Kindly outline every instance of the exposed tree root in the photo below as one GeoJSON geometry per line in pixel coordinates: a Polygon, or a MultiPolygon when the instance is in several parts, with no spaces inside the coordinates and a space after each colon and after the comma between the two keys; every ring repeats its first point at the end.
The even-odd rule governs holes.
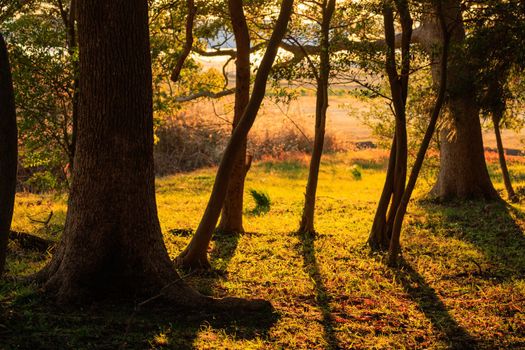
{"type": "Polygon", "coordinates": [[[204,270],[211,270],[211,265],[209,261],[206,253],[202,255],[198,256],[193,255],[188,253],[188,248],[182,252],[180,254],[175,260],[175,265],[181,269],[185,271],[204,270]]]}
{"type": "Polygon", "coordinates": [[[24,249],[35,250],[41,252],[45,252],[53,245],[52,241],[24,232],[10,231],[9,239],[15,241],[24,249]]]}

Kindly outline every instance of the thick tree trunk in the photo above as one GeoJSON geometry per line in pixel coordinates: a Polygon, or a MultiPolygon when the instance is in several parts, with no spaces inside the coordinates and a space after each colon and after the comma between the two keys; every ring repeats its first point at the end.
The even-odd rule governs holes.
{"type": "Polygon", "coordinates": [[[463,199],[474,198],[497,199],[498,195],[491,182],[485,162],[481,128],[479,116],[479,108],[473,98],[465,96],[457,99],[450,99],[448,104],[451,117],[454,122],[454,136],[450,140],[448,136],[449,129],[441,130],[440,165],[438,180],[433,189],[433,194],[443,200],[463,199]]]}
{"type": "Polygon", "coordinates": [[[328,95],[330,68],[330,53],[329,49],[330,41],[330,25],[333,14],[335,10],[335,0],[325,0],[322,5],[321,40],[320,65],[317,75],[316,114],[315,133],[314,142],[305,195],[305,199],[301,222],[300,223],[299,232],[312,235],[315,234],[314,218],[315,214],[315,206],[320,164],[323,151],[328,103],[328,95]]]}
{"type": "MultiPolygon", "coordinates": [[[[474,73],[461,48],[465,39],[465,32],[459,0],[448,0],[443,6],[447,24],[451,29],[451,45],[454,49],[450,54],[448,88],[449,96],[448,104],[452,128],[446,128],[441,132],[440,161],[440,170],[437,182],[433,189],[433,194],[443,200],[474,198],[496,199],[498,195],[491,182],[485,162],[482,135],[479,115],[480,109],[475,100],[472,79],[474,73]],[[450,139],[449,134],[452,132],[455,136],[450,139]]],[[[439,64],[434,67],[434,82],[439,83],[439,64]]],[[[439,30],[432,30],[432,36],[435,41],[441,40],[439,30]]]]}
{"type": "Polygon", "coordinates": [[[276,56],[280,43],[284,37],[291,14],[294,0],[283,0],[281,4],[281,10],[273,32],[255,78],[252,95],[242,117],[232,135],[219,165],[211,195],[204,214],[195,234],[187,247],[179,256],[177,261],[183,268],[206,268],[210,266],[208,261],[207,250],[221,211],[226,196],[231,174],[238,154],[255,120],[258,111],[265,95],[267,79],[276,56]]]}
{"type": "Polygon", "coordinates": [[[0,277],[2,276],[5,265],[7,245],[8,241],[13,213],[16,186],[17,166],[17,134],[16,113],[13,86],[7,48],[3,37],[0,33],[0,277]]]}
{"type": "Polygon", "coordinates": [[[500,111],[492,112],[492,118],[494,126],[494,130],[496,138],[499,161],[505,186],[508,196],[509,200],[513,202],[517,202],[518,198],[513,188],[511,180],[506,161],[505,152],[503,145],[501,134],[500,127],[502,116],[500,111]]]}
{"type": "MultiPolygon", "coordinates": [[[[236,79],[235,102],[233,124],[233,130],[237,126],[248,104],[250,95],[250,36],[243,9],[243,0],[229,0],[228,5],[235,37],[237,54],[236,59],[236,79]]],[[[244,184],[247,171],[246,158],[246,138],[241,146],[234,164],[227,193],[222,210],[221,218],[218,228],[221,232],[229,234],[235,233],[244,232],[243,223],[243,206],[244,184]]]]}
{"type": "Polygon", "coordinates": [[[154,182],[153,147],[152,85],[146,0],[78,0],[78,25],[80,56],[80,96],[76,161],[64,233],[58,248],[50,263],[37,275],[47,292],[54,294],[62,302],[81,302],[100,296],[151,296],[160,295],[178,305],[199,308],[203,307],[222,308],[236,307],[254,309],[268,306],[267,302],[230,298],[218,300],[203,296],[187,286],[176,272],[165,248],[157,216],[154,182]]]}

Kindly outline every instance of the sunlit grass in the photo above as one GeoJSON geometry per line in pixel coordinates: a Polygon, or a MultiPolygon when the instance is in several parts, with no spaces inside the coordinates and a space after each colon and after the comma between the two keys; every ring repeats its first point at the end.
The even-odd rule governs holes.
{"type": "MultiPolygon", "coordinates": [[[[125,343],[128,348],[269,349],[325,349],[329,348],[386,349],[466,348],[475,344],[482,348],[525,348],[525,221],[524,204],[505,206],[496,203],[474,202],[444,206],[425,199],[432,181],[420,181],[405,224],[402,239],[405,267],[398,269],[387,268],[378,255],[371,255],[365,244],[376,205],[384,181],[385,151],[362,151],[325,156],[321,169],[317,203],[316,227],[318,234],[315,240],[296,234],[304,198],[308,158],[298,157],[285,161],[262,161],[254,164],[248,175],[246,188],[267,193],[271,201],[270,211],[261,215],[250,215],[249,211],[256,205],[250,195],[245,195],[245,234],[215,238],[210,251],[214,272],[186,278],[190,283],[204,293],[220,296],[232,295],[271,300],[278,317],[272,321],[249,318],[218,320],[213,316],[188,317],[170,312],[145,311],[130,320],[131,311],[118,306],[100,306],[85,317],[39,306],[41,301],[32,288],[17,282],[5,283],[0,290],[0,302],[6,321],[0,323],[6,326],[7,345],[22,344],[22,348],[40,345],[49,347],[67,336],[70,348],[89,348],[98,345],[115,348],[125,343]],[[358,166],[360,178],[352,174],[358,166]]],[[[214,178],[215,169],[206,169],[157,179],[157,199],[160,221],[169,253],[174,258],[191,238],[175,229],[195,229],[204,210],[214,178]]],[[[18,194],[13,229],[49,237],[63,225],[66,208],[66,196],[18,194]],[[54,215],[46,227],[30,219],[44,220],[52,209],[54,215]]],[[[13,245],[8,264],[9,276],[30,274],[43,264],[42,257],[35,253],[25,252],[13,245]]],[[[525,164],[517,158],[510,162],[516,188],[525,186],[525,164]]],[[[491,164],[490,169],[497,188],[503,190],[497,164],[491,164]]]]}

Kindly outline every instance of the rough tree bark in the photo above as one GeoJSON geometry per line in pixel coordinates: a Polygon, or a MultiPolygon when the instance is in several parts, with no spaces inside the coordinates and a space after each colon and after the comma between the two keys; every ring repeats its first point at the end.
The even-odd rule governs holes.
{"type": "Polygon", "coordinates": [[[443,12],[441,3],[438,0],[436,11],[439,18],[440,28],[442,39],[440,62],[440,70],[439,89],[428,126],[418,152],[405,190],[396,212],[394,221],[389,249],[389,265],[394,267],[397,263],[397,259],[400,251],[400,236],[402,227],[408,204],[415,186],[429,145],[434,134],[436,124],[444,102],[447,88],[448,64],[448,57],[450,36],[443,12]]]}
{"type": "Polygon", "coordinates": [[[6,44],[2,35],[0,33],[0,278],[2,275],[5,267],[7,246],[13,213],[16,186],[17,166],[17,134],[16,113],[13,86],[7,48],[6,44]]]}
{"type": "Polygon", "coordinates": [[[218,168],[213,188],[205,211],[197,230],[189,244],[176,260],[180,266],[186,268],[209,268],[209,263],[207,255],[207,250],[225,199],[232,171],[240,149],[253,124],[265,94],[267,79],[276,56],[280,43],[284,36],[292,12],[293,0],[283,0],[281,4],[280,13],[264,55],[257,72],[251,97],[242,117],[234,131],[225,150],[218,168]]]}
{"type": "MultiPolygon", "coordinates": [[[[250,35],[243,9],[243,0],[229,0],[228,3],[236,45],[236,74],[235,101],[233,123],[233,131],[238,124],[248,104],[250,96],[250,35]]],[[[246,162],[246,146],[247,140],[245,139],[241,145],[236,159],[233,168],[226,196],[222,210],[220,222],[218,228],[221,232],[227,234],[244,232],[243,223],[243,202],[245,178],[248,170],[248,165],[246,162]]]]}
{"type": "Polygon", "coordinates": [[[311,67],[315,72],[317,82],[315,132],[313,149],[310,163],[303,210],[302,217],[298,231],[302,233],[313,235],[315,234],[314,222],[316,195],[320,165],[323,150],[325,134],[326,117],[328,106],[328,95],[330,68],[330,25],[333,14],[335,10],[336,0],[325,0],[322,2],[321,41],[320,43],[321,49],[319,56],[320,61],[318,70],[313,66],[311,67]]]}
{"type": "Polygon", "coordinates": [[[406,102],[408,94],[408,85],[410,70],[410,47],[412,31],[412,21],[409,11],[407,1],[397,0],[395,4],[399,15],[402,28],[401,41],[401,70],[398,74],[395,54],[396,40],[394,25],[394,15],[392,5],[384,4],[383,14],[384,18],[385,42],[387,48],[385,69],[388,76],[395,116],[395,134],[390,155],[385,183],[375,216],[368,242],[371,248],[375,250],[388,250],[395,215],[405,189],[407,169],[408,147],[406,121],[406,102]]]}
{"type": "Polygon", "coordinates": [[[225,308],[236,307],[255,309],[269,306],[265,301],[249,301],[235,298],[215,299],[203,296],[186,285],[176,272],[165,248],[158,220],[155,198],[153,158],[153,126],[151,62],[149,44],[147,0],[78,0],[78,31],[80,55],[80,96],[76,160],[64,233],[54,256],[45,268],[36,276],[46,291],[55,296],[62,303],[87,301],[100,296],[142,296],[161,295],[175,304],[187,307],[225,308]]]}
{"type": "MultiPolygon", "coordinates": [[[[452,127],[442,129],[440,136],[440,169],[437,182],[432,190],[433,194],[443,200],[475,198],[496,199],[498,195],[491,182],[486,166],[479,113],[480,115],[480,106],[476,103],[474,85],[471,80],[475,75],[468,59],[464,58],[464,52],[461,48],[465,39],[465,31],[461,9],[460,0],[446,0],[443,5],[444,16],[451,31],[451,51],[449,65],[448,94],[448,108],[452,127]],[[452,132],[454,137],[449,137],[452,132]]],[[[431,45],[440,42],[440,32],[437,25],[427,25],[428,33],[422,36],[430,39],[425,45],[431,45]]],[[[440,75],[439,64],[434,66],[433,72],[434,80],[438,84],[440,75]]]]}

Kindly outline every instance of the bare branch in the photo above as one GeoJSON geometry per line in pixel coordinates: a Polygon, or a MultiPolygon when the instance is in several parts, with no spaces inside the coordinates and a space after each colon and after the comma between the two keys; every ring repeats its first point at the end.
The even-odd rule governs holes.
{"type": "Polygon", "coordinates": [[[182,96],[175,98],[176,103],[177,102],[188,102],[196,99],[205,97],[215,99],[233,94],[235,93],[235,88],[231,88],[231,89],[222,90],[222,91],[215,93],[214,93],[210,91],[201,91],[197,93],[185,96],[182,96]]]}
{"type": "Polygon", "coordinates": [[[186,22],[186,39],[182,54],[179,57],[176,65],[173,71],[170,79],[175,83],[179,79],[180,73],[186,59],[190,53],[193,45],[193,31],[194,21],[197,10],[195,5],[194,0],[187,0],[188,14],[186,22]]]}

